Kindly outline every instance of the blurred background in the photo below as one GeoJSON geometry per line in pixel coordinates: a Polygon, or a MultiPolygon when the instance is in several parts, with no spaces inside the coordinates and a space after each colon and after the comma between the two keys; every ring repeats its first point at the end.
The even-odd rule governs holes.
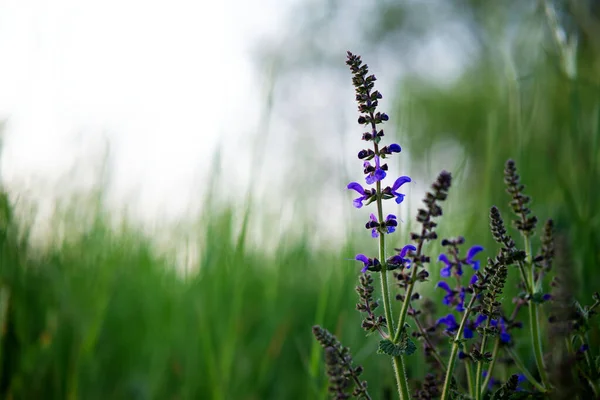
{"type": "MultiPolygon", "coordinates": [[[[342,1],[150,1],[0,0],[0,186],[0,304],[1,338],[0,393],[2,398],[246,399],[325,398],[326,388],[320,349],[311,337],[310,326],[321,323],[352,348],[376,399],[393,385],[387,359],[373,354],[378,339],[363,337],[354,289],[360,266],[351,260],[357,252],[374,254],[376,246],[363,226],[371,209],[353,210],[346,184],[363,176],[356,154],[362,148],[350,72],[344,63],[347,49],[361,55],[377,78],[376,88],[384,94],[380,109],[391,116],[385,127],[387,141],[400,143],[404,151],[390,161],[390,176],[410,175],[414,182],[406,186],[407,201],[387,208],[403,220],[391,246],[405,245],[422,197],[441,169],[452,171],[454,182],[439,233],[443,236],[465,236],[468,244],[483,244],[489,257],[497,252],[488,229],[488,207],[497,205],[509,219],[508,197],[502,183],[505,160],[515,159],[538,219],[554,218],[558,234],[567,239],[577,297],[586,302],[598,286],[600,202],[600,2],[593,0],[510,0],[486,2],[464,0],[342,1]]],[[[409,372],[420,377],[425,367],[417,354],[409,372]]],[[[435,259],[441,248],[431,245],[427,253],[435,259]]],[[[421,292],[441,296],[426,284],[421,292]]],[[[523,340],[518,347],[527,356],[528,344],[523,340]]]]}

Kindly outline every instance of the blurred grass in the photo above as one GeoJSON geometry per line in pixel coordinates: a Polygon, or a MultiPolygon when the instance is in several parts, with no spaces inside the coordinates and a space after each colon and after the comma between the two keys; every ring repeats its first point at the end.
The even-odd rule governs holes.
{"type": "MultiPolygon", "coordinates": [[[[2,311],[2,356],[0,397],[18,399],[44,398],[69,399],[186,399],[199,398],[232,399],[322,398],[324,391],[321,354],[311,337],[310,327],[315,323],[324,323],[349,345],[354,345],[358,363],[364,360],[362,331],[356,329],[359,314],[353,311],[356,264],[342,261],[352,251],[346,247],[338,252],[314,252],[303,240],[279,248],[274,256],[267,257],[247,246],[248,225],[244,223],[241,232],[231,209],[216,215],[208,213],[202,217],[202,254],[193,272],[184,277],[177,270],[171,257],[157,255],[152,242],[131,228],[113,229],[106,225],[107,216],[99,212],[90,228],[82,236],[69,237],[57,246],[40,253],[27,244],[27,236],[20,234],[7,198],[3,193],[0,209],[0,275],[2,311]]],[[[374,386],[383,383],[376,367],[366,374],[374,386]]]]}

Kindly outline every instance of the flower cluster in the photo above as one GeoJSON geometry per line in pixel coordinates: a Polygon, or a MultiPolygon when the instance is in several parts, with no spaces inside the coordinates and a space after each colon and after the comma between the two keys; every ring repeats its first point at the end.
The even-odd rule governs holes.
{"type": "MultiPolygon", "coordinates": [[[[396,215],[390,213],[384,220],[381,211],[381,201],[392,199],[398,204],[403,202],[405,195],[398,192],[401,186],[411,181],[410,177],[404,176],[397,178],[391,186],[381,187],[381,181],[387,177],[388,165],[382,161],[395,153],[401,153],[401,146],[395,143],[380,147],[380,143],[385,132],[378,126],[389,119],[388,115],[376,110],[382,97],[381,93],[374,89],[375,76],[369,73],[368,66],[362,63],[361,57],[348,52],[346,64],[350,67],[353,76],[352,81],[355,88],[356,99],[359,113],[358,123],[369,127],[369,131],[363,133],[362,140],[372,143],[373,149],[363,149],[358,152],[358,159],[363,161],[363,169],[366,185],[376,185],[372,187],[365,187],[357,182],[352,182],[347,185],[347,189],[356,191],[360,196],[353,200],[354,207],[359,208],[374,202],[378,203],[378,211],[379,217],[372,213],[365,227],[370,230],[372,238],[377,238],[382,234],[390,234],[394,232],[398,224],[396,215]]],[[[360,253],[355,259],[364,263],[363,271],[380,271],[380,261],[376,259],[371,259],[360,253]]]]}

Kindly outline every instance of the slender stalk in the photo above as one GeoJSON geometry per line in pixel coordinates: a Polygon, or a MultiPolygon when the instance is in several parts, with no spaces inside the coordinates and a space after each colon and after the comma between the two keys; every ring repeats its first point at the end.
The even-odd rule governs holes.
{"type": "Polygon", "coordinates": [[[542,384],[537,381],[529,371],[520,358],[516,352],[510,347],[506,347],[506,350],[525,377],[532,385],[542,393],[546,393],[548,390],[542,384]]]}
{"type": "MultiPolygon", "coordinates": [[[[482,379],[483,361],[478,361],[477,366],[475,382],[475,400],[481,400],[482,396],[482,379]]],[[[490,322],[491,318],[487,318],[485,330],[482,335],[482,339],[480,348],[480,352],[482,355],[484,354],[488,335],[485,333],[490,326],[490,322]]]]}
{"type": "MultiPolygon", "coordinates": [[[[380,232],[379,237],[379,256],[382,265],[381,276],[381,285],[384,309],[389,336],[394,344],[398,341],[394,334],[394,328],[390,298],[387,271],[387,265],[385,261],[385,238],[384,234],[380,232]]],[[[404,362],[401,356],[393,358],[392,362],[399,396],[401,400],[410,400],[410,395],[404,362]]],[[[377,196],[377,209],[379,221],[383,221],[383,211],[381,195],[381,184],[378,180],[376,184],[377,196]]],[[[375,151],[378,152],[377,144],[375,144],[375,151]]]]}
{"type": "Polygon", "coordinates": [[[492,359],[489,365],[487,376],[486,376],[480,389],[481,396],[483,396],[488,386],[492,376],[498,356],[501,342],[500,336],[498,336],[495,341],[494,347],[492,353],[492,359]]]}
{"type": "MultiPolygon", "coordinates": [[[[466,360],[465,365],[465,369],[467,380],[469,396],[473,399],[475,397],[474,392],[475,389],[474,384],[473,369],[470,360],[466,360]]],[[[467,353],[466,352],[466,346],[463,345],[463,352],[467,353]]]]}
{"type": "Polygon", "coordinates": [[[426,331],[423,326],[420,322],[416,315],[412,315],[418,330],[425,341],[431,350],[431,353],[442,369],[444,373],[447,367],[440,355],[431,341],[426,331]]]}
{"type": "MultiPolygon", "coordinates": [[[[547,373],[543,358],[542,342],[539,321],[539,305],[532,300],[529,301],[529,312],[530,330],[535,360],[542,383],[545,388],[550,387],[547,373]]],[[[533,296],[536,284],[535,279],[535,267],[532,261],[532,256],[531,241],[529,235],[524,235],[525,246],[527,257],[527,264],[530,269],[530,281],[531,283],[529,296],[533,296]]]]}
{"type": "Polygon", "coordinates": [[[406,317],[415,283],[417,274],[418,264],[414,263],[410,281],[407,287],[405,297],[402,306],[398,321],[397,329],[394,335],[394,342],[398,341],[402,330],[404,329],[404,325],[406,320],[406,317]]]}
{"type": "Polygon", "coordinates": [[[455,364],[456,358],[458,354],[459,348],[459,341],[462,335],[469,316],[472,308],[474,304],[477,297],[475,294],[473,294],[468,305],[467,306],[452,345],[450,357],[447,366],[446,374],[443,388],[441,396],[441,400],[448,400],[450,396],[450,386],[455,364]]]}

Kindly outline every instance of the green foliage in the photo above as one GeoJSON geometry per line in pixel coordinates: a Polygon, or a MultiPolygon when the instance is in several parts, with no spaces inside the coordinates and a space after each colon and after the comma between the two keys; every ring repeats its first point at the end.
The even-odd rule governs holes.
{"type": "Polygon", "coordinates": [[[403,355],[412,355],[417,349],[417,348],[413,341],[404,333],[401,338],[400,342],[396,344],[392,343],[389,339],[382,340],[380,341],[377,353],[389,355],[395,357],[403,355]]]}
{"type": "MultiPolygon", "coordinates": [[[[171,257],[158,255],[152,242],[134,229],[112,230],[104,224],[106,216],[99,214],[91,227],[81,236],[68,235],[65,242],[47,252],[36,251],[18,231],[15,221],[5,219],[0,232],[13,232],[0,238],[0,353],[0,398],[91,399],[198,399],[254,399],[321,398],[327,390],[320,364],[321,352],[316,349],[307,327],[317,322],[334,321],[335,333],[352,346],[363,342],[363,335],[354,328],[360,325],[360,314],[350,312],[356,297],[352,290],[358,272],[353,263],[339,262],[348,254],[345,248],[340,253],[311,251],[305,240],[281,246],[272,257],[249,249],[245,232],[239,233],[231,209],[202,218],[200,257],[193,272],[178,272],[171,257]],[[333,312],[339,309],[350,309],[348,313],[333,312]]],[[[364,377],[374,384],[386,386],[377,373],[378,360],[374,360],[364,377]]],[[[2,208],[0,215],[12,215],[10,209],[2,208]]]]}

